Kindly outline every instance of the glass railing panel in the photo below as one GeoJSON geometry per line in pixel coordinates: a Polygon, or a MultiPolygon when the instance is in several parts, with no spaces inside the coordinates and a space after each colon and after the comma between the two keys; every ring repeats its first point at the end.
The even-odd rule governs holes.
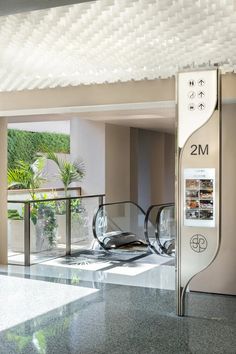
{"type": "Polygon", "coordinates": [[[55,214],[57,226],[57,244],[58,248],[65,250],[66,248],[66,201],[64,200],[60,200],[62,201],[55,201],[55,214]]]}
{"type": "Polygon", "coordinates": [[[157,243],[156,236],[156,227],[157,215],[159,208],[160,207],[155,206],[154,207],[150,209],[146,218],[146,234],[148,243],[152,246],[150,247],[154,247],[154,250],[158,250],[159,247],[157,243]]]}
{"type": "Polygon", "coordinates": [[[170,206],[162,209],[159,216],[158,229],[159,239],[162,246],[164,250],[167,254],[172,255],[175,253],[175,242],[176,238],[175,219],[175,213],[174,206],[170,206]]]}
{"type": "Polygon", "coordinates": [[[175,209],[174,204],[163,204],[161,205],[155,205],[150,208],[147,214],[146,221],[146,228],[148,241],[152,248],[156,253],[170,255],[174,255],[175,251],[175,240],[176,236],[175,223],[175,209]]]}
{"type": "Polygon", "coordinates": [[[24,203],[8,203],[8,260],[9,264],[18,264],[23,265],[24,263],[24,203]]]}
{"type": "Polygon", "coordinates": [[[92,224],[94,213],[98,209],[99,205],[99,197],[85,197],[71,200],[71,253],[73,254],[78,252],[81,250],[90,250],[93,246],[95,241],[93,235],[92,224]]]}
{"type": "Polygon", "coordinates": [[[65,201],[50,201],[46,200],[48,201],[31,202],[30,211],[30,260],[31,264],[37,263],[57,257],[65,255],[66,251],[65,246],[65,231],[66,227],[65,206],[65,201]]]}
{"type": "Polygon", "coordinates": [[[170,239],[175,238],[175,222],[174,207],[172,206],[168,207],[166,207],[162,209],[160,213],[159,224],[159,235],[160,239],[170,239]]]}

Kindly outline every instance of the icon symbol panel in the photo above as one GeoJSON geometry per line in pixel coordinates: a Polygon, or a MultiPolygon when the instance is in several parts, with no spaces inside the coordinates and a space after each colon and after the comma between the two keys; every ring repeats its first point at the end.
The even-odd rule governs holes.
{"type": "Polygon", "coordinates": [[[201,79],[198,80],[198,85],[202,87],[203,86],[205,85],[205,80],[201,78],[201,79]]]}
{"type": "Polygon", "coordinates": [[[194,91],[190,91],[188,94],[188,96],[190,99],[194,99],[196,95],[194,91]]]}
{"type": "Polygon", "coordinates": [[[202,111],[203,110],[205,109],[205,104],[203,103],[199,103],[198,105],[198,109],[202,111]]]}
{"type": "Polygon", "coordinates": [[[195,104],[191,103],[191,105],[190,103],[188,107],[189,111],[194,111],[195,109],[195,104]]]}
{"type": "Polygon", "coordinates": [[[198,92],[198,96],[199,98],[203,98],[205,96],[205,92],[201,90],[201,91],[198,92]]]}
{"type": "Polygon", "coordinates": [[[188,85],[191,87],[194,87],[195,85],[195,80],[191,79],[188,81],[188,85]]]}

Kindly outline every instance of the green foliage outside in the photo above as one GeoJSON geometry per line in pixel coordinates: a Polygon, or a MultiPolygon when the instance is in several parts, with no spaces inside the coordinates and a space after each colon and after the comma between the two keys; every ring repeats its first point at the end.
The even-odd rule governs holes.
{"type": "Polygon", "coordinates": [[[45,152],[52,151],[56,153],[70,153],[70,139],[69,135],[64,134],[41,132],[33,132],[23,131],[12,129],[8,129],[8,165],[11,169],[16,167],[16,162],[21,160],[22,161],[30,163],[33,163],[36,155],[40,152],[45,152]]]}
{"type": "Polygon", "coordinates": [[[19,210],[13,209],[8,209],[8,219],[15,220],[23,220],[23,216],[20,215],[18,211],[19,210]]]}
{"type": "Polygon", "coordinates": [[[15,162],[15,168],[8,168],[8,187],[13,188],[28,189],[32,199],[36,199],[36,189],[40,188],[43,182],[47,180],[43,177],[43,171],[46,161],[44,157],[39,157],[32,163],[26,162],[21,160],[15,162]]]}

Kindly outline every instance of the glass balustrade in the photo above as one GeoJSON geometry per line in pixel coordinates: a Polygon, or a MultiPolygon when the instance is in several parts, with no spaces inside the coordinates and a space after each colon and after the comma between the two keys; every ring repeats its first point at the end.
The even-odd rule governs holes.
{"type": "Polygon", "coordinates": [[[88,249],[92,247],[94,240],[92,232],[92,223],[94,212],[102,202],[103,195],[97,195],[93,196],[85,196],[62,198],[53,198],[45,199],[8,201],[8,259],[10,264],[16,264],[29,265],[52,259],[58,257],[70,254],[84,248],[88,249]]]}
{"type": "Polygon", "coordinates": [[[154,205],[149,208],[146,215],[145,224],[145,231],[146,239],[148,243],[151,248],[155,253],[163,255],[174,256],[175,254],[176,227],[175,224],[175,208],[173,203],[167,203],[169,204],[154,205]]]}

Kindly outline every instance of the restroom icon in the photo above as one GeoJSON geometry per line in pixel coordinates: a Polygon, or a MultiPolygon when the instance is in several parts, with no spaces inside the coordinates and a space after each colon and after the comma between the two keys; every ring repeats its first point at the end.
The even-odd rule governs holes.
{"type": "Polygon", "coordinates": [[[194,87],[195,86],[195,82],[192,78],[190,81],[189,79],[189,85],[190,87],[194,87]]]}

